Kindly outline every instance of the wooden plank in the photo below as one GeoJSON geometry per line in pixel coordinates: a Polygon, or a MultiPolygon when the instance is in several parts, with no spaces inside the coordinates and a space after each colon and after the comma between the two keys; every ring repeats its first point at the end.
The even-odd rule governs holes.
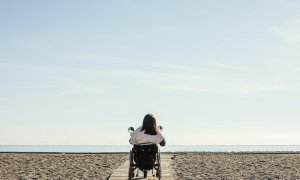
{"type": "MultiPolygon", "coordinates": [[[[172,160],[173,155],[171,154],[161,154],[161,160],[162,176],[161,180],[174,180],[174,178],[172,176],[170,169],[170,164],[172,160]]],[[[127,180],[128,178],[129,160],[126,161],[126,162],[113,172],[109,178],[109,180],[127,180]]],[[[148,176],[147,178],[143,178],[143,172],[141,171],[139,171],[139,177],[132,178],[135,180],[143,180],[141,179],[148,180],[157,180],[157,178],[152,176],[152,171],[148,171],[148,176]]],[[[154,173],[155,175],[155,171],[154,169],[154,173]]]]}

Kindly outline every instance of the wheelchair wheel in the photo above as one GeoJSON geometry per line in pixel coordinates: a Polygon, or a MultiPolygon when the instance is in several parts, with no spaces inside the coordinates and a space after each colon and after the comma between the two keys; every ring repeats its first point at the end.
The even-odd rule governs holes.
{"type": "Polygon", "coordinates": [[[129,157],[129,165],[128,176],[128,180],[132,180],[132,179],[134,176],[133,161],[133,153],[131,149],[129,157]]]}
{"type": "Polygon", "coordinates": [[[144,178],[147,178],[147,171],[143,171],[144,175],[144,178]]]}
{"type": "Polygon", "coordinates": [[[160,152],[157,153],[157,157],[158,167],[156,173],[156,177],[160,180],[162,176],[161,166],[160,153],[160,152]]]}
{"type": "Polygon", "coordinates": [[[161,168],[159,165],[157,172],[158,171],[156,176],[158,176],[156,177],[160,180],[162,175],[161,168]]]}

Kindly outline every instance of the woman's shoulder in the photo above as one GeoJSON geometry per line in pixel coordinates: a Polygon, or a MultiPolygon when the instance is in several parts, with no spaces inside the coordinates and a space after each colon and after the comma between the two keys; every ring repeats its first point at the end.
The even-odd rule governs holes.
{"type": "Polygon", "coordinates": [[[133,134],[136,134],[141,132],[142,127],[141,126],[139,127],[138,128],[134,130],[133,134]]]}
{"type": "Polygon", "coordinates": [[[139,126],[136,130],[137,131],[141,131],[142,127],[143,126],[139,126]]]}
{"type": "Polygon", "coordinates": [[[157,136],[159,136],[163,137],[162,133],[158,131],[157,134],[157,136]]]}

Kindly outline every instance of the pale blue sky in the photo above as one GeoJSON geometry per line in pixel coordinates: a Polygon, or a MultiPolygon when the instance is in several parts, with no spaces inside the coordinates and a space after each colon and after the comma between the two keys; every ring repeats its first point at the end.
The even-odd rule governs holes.
{"type": "Polygon", "coordinates": [[[127,144],[129,136],[127,132],[128,126],[139,126],[145,113],[154,113],[157,117],[158,123],[164,127],[164,134],[169,144],[299,144],[300,134],[300,14],[300,2],[296,0],[216,1],[132,1],[45,1],[0,1],[0,144],[127,144]]]}

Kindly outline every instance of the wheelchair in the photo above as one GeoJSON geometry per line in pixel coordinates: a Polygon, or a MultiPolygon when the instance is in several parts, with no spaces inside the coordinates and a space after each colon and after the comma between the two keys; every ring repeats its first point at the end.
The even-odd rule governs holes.
{"type": "MultiPolygon", "coordinates": [[[[158,146],[155,144],[137,144],[139,145],[134,144],[132,149],[130,150],[129,157],[129,163],[128,180],[132,180],[135,177],[139,177],[139,171],[143,171],[143,177],[147,179],[148,171],[152,171],[152,176],[155,176],[160,180],[162,175],[161,168],[160,152],[158,146]],[[155,170],[155,175],[154,173],[155,170]]],[[[131,126],[128,130],[129,132],[134,130],[131,126]]]]}

